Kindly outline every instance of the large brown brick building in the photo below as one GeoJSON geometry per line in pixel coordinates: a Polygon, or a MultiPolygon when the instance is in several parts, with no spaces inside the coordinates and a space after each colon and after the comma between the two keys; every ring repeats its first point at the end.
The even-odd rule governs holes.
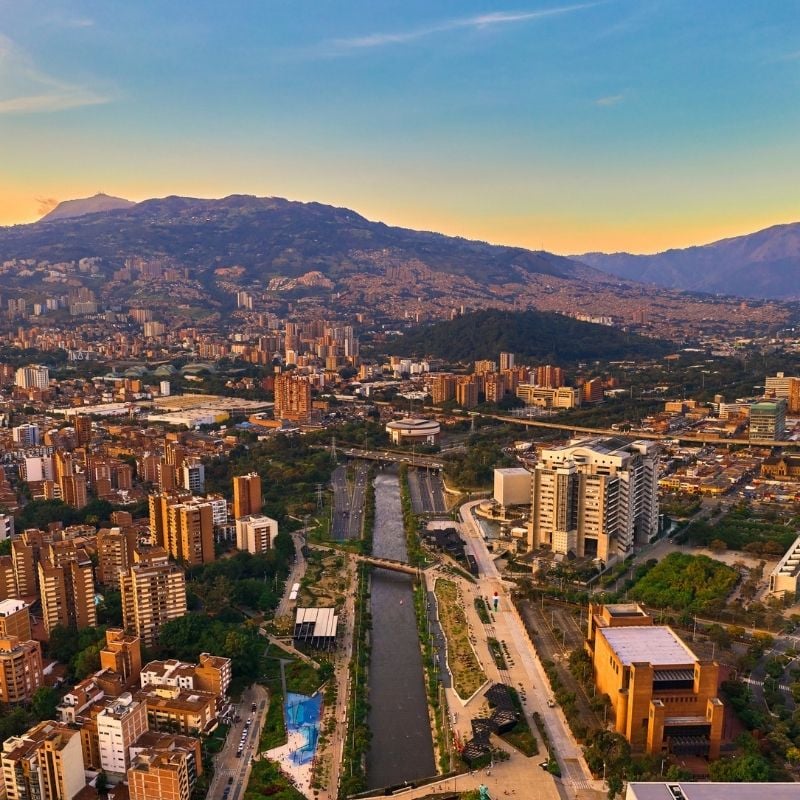
{"type": "Polygon", "coordinates": [[[628,740],[634,752],[645,752],[651,755],[671,754],[704,756],[713,759],[719,757],[723,726],[724,707],[718,696],[719,666],[714,662],[700,661],[669,626],[654,625],[651,617],[636,604],[592,605],[589,614],[587,648],[592,660],[596,689],[610,698],[615,730],[628,740]]]}

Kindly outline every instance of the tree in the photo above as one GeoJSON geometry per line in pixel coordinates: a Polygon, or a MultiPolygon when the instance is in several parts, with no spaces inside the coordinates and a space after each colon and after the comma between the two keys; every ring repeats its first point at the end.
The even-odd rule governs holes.
{"type": "Polygon", "coordinates": [[[79,681],[100,669],[100,658],[99,656],[100,646],[95,644],[79,652],[73,662],[73,672],[79,681]]]}
{"type": "Polygon", "coordinates": [[[37,720],[50,720],[55,719],[57,706],[59,699],[55,690],[51,687],[41,686],[34,692],[31,702],[31,711],[37,720]]]}
{"type": "Polygon", "coordinates": [[[769,762],[761,756],[755,753],[750,753],[733,759],[723,759],[713,762],[709,766],[709,775],[712,781],[719,782],[766,782],[770,780],[771,770],[769,762]]]}

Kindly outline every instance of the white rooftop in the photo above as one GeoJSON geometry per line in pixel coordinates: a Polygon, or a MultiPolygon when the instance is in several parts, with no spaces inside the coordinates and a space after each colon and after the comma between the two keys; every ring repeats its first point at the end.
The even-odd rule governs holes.
{"type": "Polygon", "coordinates": [[[597,632],[605,638],[624,666],[628,666],[635,662],[649,663],[655,667],[663,667],[694,664],[698,658],[668,626],[640,626],[599,628],[597,632]]]}
{"type": "Polygon", "coordinates": [[[295,624],[314,623],[313,638],[335,637],[337,633],[338,623],[338,615],[336,615],[334,608],[321,608],[297,608],[295,624]]]}
{"type": "Polygon", "coordinates": [[[796,800],[800,795],[800,786],[796,783],[773,783],[767,784],[745,783],[673,782],[632,782],[628,784],[626,800],[753,800],[769,794],[771,800],[796,800]]]}
{"type": "Polygon", "coordinates": [[[11,598],[0,601],[0,617],[4,617],[14,613],[26,607],[26,603],[20,599],[11,598]]]}

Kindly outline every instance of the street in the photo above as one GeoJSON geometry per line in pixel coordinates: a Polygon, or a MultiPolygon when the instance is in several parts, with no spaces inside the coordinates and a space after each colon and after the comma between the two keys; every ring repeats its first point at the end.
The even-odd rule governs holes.
{"type": "Polygon", "coordinates": [[[252,757],[258,753],[258,745],[261,731],[268,707],[268,692],[261,685],[255,684],[243,691],[241,700],[236,707],[236,716],[240,717],[240,722],[232,724],[222,751],[215,756],[215,773],[207,795],[207,800],[222,800],[225,790],[230,787],[226,800],[238,800],[243,793],[250,775],[252,757]],[[245,742],[241,757],[236,756],[245,723],[252,715],[252,720],[245,742]],[[252,703],[256,703],[257,709],[255,713],[251,711],[252,703]]]}
{"type": "MultiPolygon", "coordinates": [[[[475,596],[492,597],[496,591],[499,598],[499,610],[494,615],[495,638],[506,643],[510,653],[509,681],[515,686],[528,689],[521,700],[532,730],[536,730],[531,716],[535,710],[543,721],[562,772],[563,783],[569,786],[573,796],[595,797],[602,788],[602,782],[593,778],[585,762],[581,749],[574,739],[560,708],[549,706],[550,686],[536,650],[528,637],[523,623],[511,600],[505,582],[500,576],[471,512],[474,501],[461,507],[462,529],[466,540],[478,563],[480,574],[476,584],[461,583],[468,593],[464,601],[465,609],[469,609],[475,596]]],[[[531,759],[531,767],[536,768],[535,760],[531,759]]],[[[483,659],[485,665],[490,663],[483,659]]]]}

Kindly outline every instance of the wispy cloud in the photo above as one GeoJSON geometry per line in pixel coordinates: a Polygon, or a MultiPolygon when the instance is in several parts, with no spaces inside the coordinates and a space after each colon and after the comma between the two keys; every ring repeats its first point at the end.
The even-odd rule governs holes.
{"type": "Polygon", "coordinates": [[[0,114],[22,114],[56,112],[79,107],[103,104],[109,102],[110,98],[88,87],[68,82],[52,76],[37,68],[30,56],[6,36],[0,34],[0,114]]]}
{"type": "Polygon", "coordinates": [[[371,49],[414,42],[438,34],[461,30],[483,30],[567,14],[600,5],[603,0],[594,2],[557,6],[544,9],[525,11],[501,11],[449,19],[423,26],[402,31],[377,32],[361,36],[332,39],[321,43],[306,54],[319,57],[333,57],[371,49]]]}
{"type": "Polygon", "coordinates": [[[42,216],[46,214],[58,205],[59,202],[57,198],[47,197],[38,197],[34,199],[36,200],[39,215],[42,216]]]}
{"type": "Polygon", "coordinates": [[[621,92],[620,94],[610,95],[597,98],[594,102],[595,106],[606,107],[611,107],[619,104],[625,100],[625,95],[621,92]]]}

